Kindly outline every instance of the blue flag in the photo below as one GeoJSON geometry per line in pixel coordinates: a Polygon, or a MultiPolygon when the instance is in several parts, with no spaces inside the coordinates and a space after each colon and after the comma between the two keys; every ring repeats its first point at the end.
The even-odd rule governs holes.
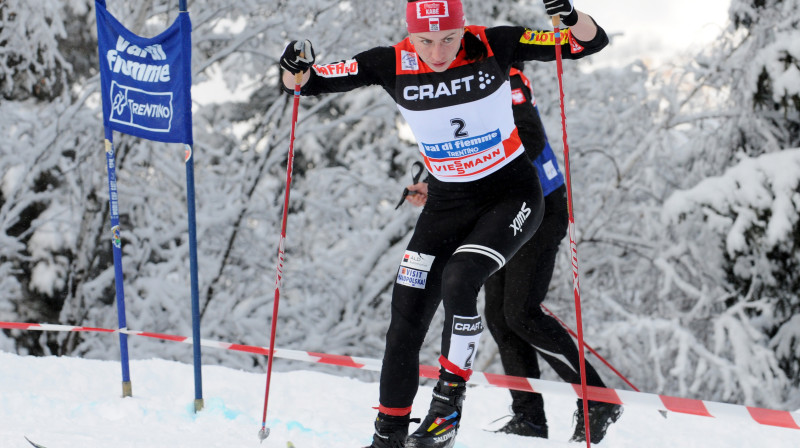
{"type": "Polygon", "coordinates": [[[127,29],[106,10],[105,0],[95,0],[96,10],[103,110],[106,138],[111,139],[112,130],[160,142],[193,144],[191,106],[191,23],[187,12],[181,12],[177,20],[165,31],[153,38],[140,37],[127,29]]]}

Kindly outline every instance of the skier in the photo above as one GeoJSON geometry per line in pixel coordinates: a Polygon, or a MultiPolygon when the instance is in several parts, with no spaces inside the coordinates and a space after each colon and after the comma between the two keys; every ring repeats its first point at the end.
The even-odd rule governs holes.
{"type": "MultiPolygon", "coordinates": [[[[534,235],[501,270],[488,279],[484,286],[486,303],[485,314],[487,325],[498,346],[501,359],[506,374],[525,377],[538,378],[540,373],[537,354],[550,364],[563,380],[575,384],[581,384],[578,349],[568,333],[557,320],[543,312],[540,306],[544,299],[551,279],[560,242],[567,233],[569,217],[564,179],[548,141],[537,108],[529,80],[523,75],[521,64],[510,71],[514,117],[527,154],[537,168],[544,195],[545,211],[541,225],[534,235]]],[[[511,390],[513,418],[498,431],[520,435],[548,438],[548,428],[541,394],[511,390]]],[[[591,443],[599,443],[604,437],[608,426],[619,418],[622,411],[621,405],[589,401],[589,415],[591,443]]],[[[576,426],[571,441],[586,441],[582,403],[579,399],[575,414],[576,426]]],[[[589,386],[606,387],[598,373],[589,363],[585,363],[587,382],[589,386]]]]}
{"type": "MultiPolygon", "coordinates": [[[[564,179],[543,127],[529,79],[523,73],[524,63],[513,63],[510,73],[514,119],[527,155],[537,169],[544,196],[544,213],[542,221],[534,236],[526,242],[508,263],[489,278],[484,285],[486,323],[497,344],[506,375],[539,378],[538,352],[566,382],[580,384],[580,363],[578,350],[568,333],[554,318],[543,313],[540,306],[544,299],[551,279],[560,242],[566,234],[569,220],[564,179]]],[[[513,416],[498,432],[534,437],[548,438],[548,428],[541,394],[511,390],[513,416]]],[[[591,442],[598,443],[603,439],[609,425],[617,420],[623,411],[620,405],[590,401],[589,406],[591,442]]],[[[423,206],[427,199],[427,180],[406,187],[409,194],[405,200],[416,206],[423,206]]],[[[585,441],[585,430],[581,399],[574,415],[576,426],[571,441],[585,441]]],[[[587,382],[589,386],[606,387],[599,375],[591,365],[586,362],[587,382]]]]}
{"type": "MultiPolygon", "coordinates": [[[[347,61],[317,66],[310,40],[290,42],[281,58],[282,80],[287,92],[294,87],[295,75],[302,73],[302,95],[347,91],[369,85],[381,85],[394,100],[415,135],[430,178],[428,198],[398,270],[392,297],[392,312],[381,373],[379,405],[371,447],[453,447],[460,422],[464,395],[483,325],[477,310],[477,294],[486,279],[503,265],[532,236],[541,221],[543,196],[536,171],[527,158],[513,120],[508,73],[511,63],[524,60],[553,61],[555,52],[552,33],[511,26],[490,28],[465,25],[461,0],[409,0],[406,11],[408,38],[391,47],[375,47],[347,61]],[[439,380],[435,387],[429,413],[415,432],[408,436],[411,408],[419,383],[419,351],[439,301],[444,303],[445,323],[442,332],[439,380]]],[[[598,52],[609,42],[606,33],[587,15],[574,9],[570,0],[544,0],[549,15],[559,15],[570,28],[561,44],[565,59],[576,59],[598,52]]]]}

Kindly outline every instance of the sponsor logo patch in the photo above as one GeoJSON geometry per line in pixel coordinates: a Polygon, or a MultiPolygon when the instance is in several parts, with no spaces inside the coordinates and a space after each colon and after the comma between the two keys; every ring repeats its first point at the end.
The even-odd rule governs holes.
{"type": "Polygon", "coordinates": [[[416,7],[417,19],[449,17],[448,1],[438,0],[430,0],[426,1],[417,2],[416,7]]]}
{"type": "Polygon", "coordinates": [[[454,432],[456,431],[449,431],[443,435],[434,437],[434,441],[437,443],[441,443],[446,441],[454,437],[456,433],[454,432]]]}
{"type": "Polygon", "coordinates": [[[406,251],[400,266],[428,272],[429,272],[434,261],[435,257],[431,255],[410,251],[406,251]]]}
{"type": "Polygon", "coordinates": [[[584,51],[584,47],[583,47],[575,40],[571,34],[569,36],[569,41],[571,48],[571,53],[575,54],[580,53],[584,51]]]}
{"type": "Polygon", "coordinates": [[[418,57],[416,53],[403,50],[401,53],[401,70],[410,70],[415,71],[419,70],[419,66],[418,57]]]}
{"type": "Polygon", "coordinates": [[[327,78],[343,77],[358,74],[358,62],[353,59],[349,60],[343,61],[337,63],[333,63],[325,65],[314,65],[314,69],[317,74],[322,77],[327,78]]]}
{"type": "Polygon", "coordinates": [[[397,277],[396,282],[398,284],[420,289],[424,289],[426,284],[428,272],[426,272],[404,267],[400,267],[397,277]]]}
{"type": "Polygon", "coordinates": [[[112,244],[117,248],[121,248],[121,243],[120,230],[119,226],[114,226],[112,229],[112,244]]]}
{"type": "Polygon", "coordinates": [[[512,103],[515,105],[523,104],[527,101],[526,100],[524,93],[521,88],[517,88],[512,90],[512,103]]]}
{"type": "MultiPolygon", "coordinates": [[[[553,31],[535,31],[527,28],[520,39],[520,43],[524,44],[541,45],[555,45],[555,36],[553,31]]],[[[570,30],[566,29],[560,31],[561,37],[561,44],[572,40],[570,30]]]]}
{"type": "Polygon", "coordinates": [[[458,316],[454,316],[453,327],[453,335],[462,336],[473,336],[481,334],[483,327],[480,316],[468,317],[458,316]]]}
{"type": "Polygon", "coordinates": [[[425,157],[429,164],[432,173],[442,176],[458,176],[471,175],[482,171],[505,159],[506,155],[503,149],[501,135],[499,129],[482,135],[447,142],[431,144],[422,143],[425,157]]]}
{"type": "Polygon", "coordinates": [[[543,168],[548,180],[551,179],[555,178],[558,174],[558,172],[554,166],[553,162],[549,160],[543,165],[543,168]]]}
{"type": "Polygon", "coordinates": [[[472,89],[472,82],[476,77],[471,75],[463,78],[452,79],[449,83],[445,82],[441,82],[437,85],[429,84],[417,86],[406,86],[403,90],[404,99],[411,101],[430,99],[435,99],[444,96],[451,96],[456,95],[459,91],[470,92],[472,89]]]}
{"type": "Polygon", "coordinates": [[[527,207],[526,202],[523,202],[520,210],[517,214],[513,221],[510,225],[514,232],[514,236],[516,236],[518,232],[522,233],[522,227],[527,219],[531,213],[531,208],[527,207]]]}
{"type": "Polygon", "coordinates": [[[172,101],[173,92],[155,92],[122,85],[113,80],[110,93],[112,106],[109,121],[118,123],[154,132],[170,132],[173,114],[172,101]]]}

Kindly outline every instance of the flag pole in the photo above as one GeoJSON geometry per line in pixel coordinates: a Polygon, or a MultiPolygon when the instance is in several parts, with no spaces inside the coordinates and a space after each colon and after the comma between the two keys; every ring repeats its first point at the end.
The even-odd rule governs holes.
{"type": "Polygon", "coordinates": [[[106,163],[108,176],[109,198],[113,258],[114,264],[116,299],[117,305],[120,347],[120,356],[122,372],[122,397],[132,397],[132,385],[130,377],[127,335],[122,331],[127,329],[124,296],[122,258],[117,183],[116,179],[115,158],[112,139],[113,131],[105,129],[106,137],[104,141],[106,157],[106,163]]]}
{"type": "MultiPolygon", "coordinates": [[[[185,143],[185,162],[187,189],[187,201],[190,265],[191,298],[192,314],[193,355],[195,392],[194,407],[196,413],[204,408],[202,389],[201,346],[199,294],[198,267],[196,225],[195,187],[194,176],[194,151],[191,145],[185,143]]],[[[187,0],[179,0],[179,13],[188,13],[187,0]]]]}
{"type": "Polygon", "coordinates": [[[199,300],[198,267],[196,234],[196,218],[194,176],[194,153],[191,145],[185,144],[185,161],[186,171],[189,238],[192,317],[193,350],[194,366],[195,396],[194,404],[195,412],[202,410],[204,406],[202,391],[201,346],[199,300]]]}

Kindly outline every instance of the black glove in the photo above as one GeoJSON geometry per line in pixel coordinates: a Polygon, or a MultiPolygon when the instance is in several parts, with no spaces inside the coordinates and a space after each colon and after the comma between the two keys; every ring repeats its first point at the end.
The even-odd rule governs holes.
{"type": "Polygon", "coordinates": [[[574,26],[578,21],[578,15],[576,10],[574,9],[572,0],[543,0],[546,10],[548,15],[552,16],[559,15],[561,16],[561,21],[567,26],[574,26]]]}
{"type": "Polygon", "coordinates": [[[296,74],[307,71],[314,63],[315,57],[312,45],[309,40],[299,41],[296,40],[289,43],[285,49],[283,54],[280,59],[280,66],[291,73],[296,74]]]}

